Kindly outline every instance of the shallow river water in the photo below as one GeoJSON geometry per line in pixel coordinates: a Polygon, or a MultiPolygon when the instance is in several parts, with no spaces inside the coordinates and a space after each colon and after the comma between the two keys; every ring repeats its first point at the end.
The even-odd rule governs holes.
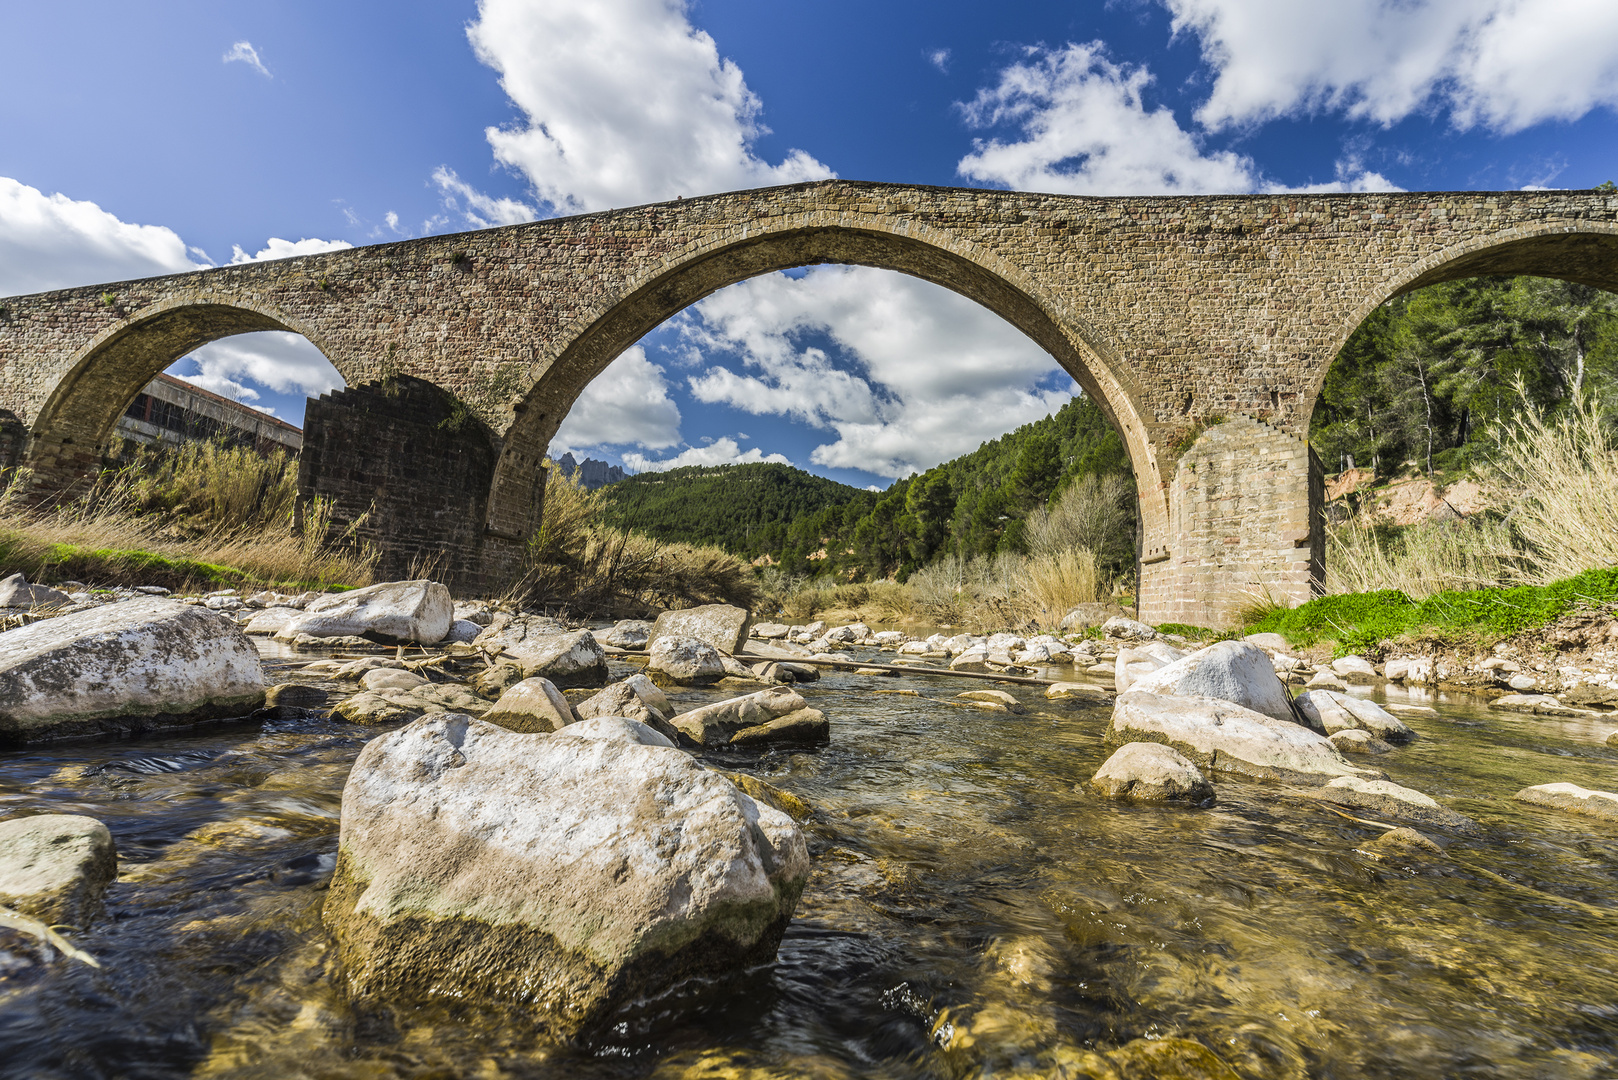
{"type": "MultiPolygon", "coordinates": [[[[815,752],[709,760],[753,772],[818,807],[806,827],[816,868],[774,965],[637,1005],[584,1045],[557,1050],[532,1045],[520,1014],[483,1011],[355,1014],[334,988],[318,913],[334,858],[342,784],[357,752],[378,730],[322,720],[214,727],[188,736],[0,754],[0,813],[89,813],[109,825],[121,854],[107,918],[75,939],[103,968],[58,962],[46,976],[0,972],[0,1075],[7,1077],[1057,1077],[1080,1050],[1110,1050],[1136,1038],[1187,1037],[1211,1047],[1245,1077],[1618,1077],[1618,826],[1512,802],[1521,786],[1562,780],[1618,791],[1618,755],[1601,744],[1615,723],[1524,717],[1461,701],[1438,702],[1439,716],[1410,719],[1419,741],[1368,763],[1483,823],[1485,840],[1426,832],[1449,846],[1443,855],[1378,859],[1364,850],[1383,831],[1272,787],[1215,776],[1219,803],[1204,811],[1115,805],[1074,788],[1103,762],[1108,708],[1047,703],[1037,687],[1009,687],[1029,708],[1017,717],[944,704],[973,682],[832,674],[802,691],[832,719],[833,744],[815,752]]],[[[681,693],[684,707],[738,692],[681,693]]]]}

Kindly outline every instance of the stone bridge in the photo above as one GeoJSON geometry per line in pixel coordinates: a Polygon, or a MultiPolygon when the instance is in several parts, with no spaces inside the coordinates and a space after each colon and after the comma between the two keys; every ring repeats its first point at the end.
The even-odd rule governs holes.
{"type": "Polygon", "coordinates": [[[1379,303],[1415,287],[1480,274],[1535,274],[1618,290],[1618,195],[1590,191],[1100,198],[830,181],[698,198],[480,231],[0,300],[0,464],[24,465],[34,493],[69,490],[99,463],[119,415],[147,380],[192,349],[219,337],[256,330],[293,330],[315,343],[352,387],[373,383],[374,409],[341,393],[310,406],[339,436],[305,451],[303,489],[332,496],[340,518],[372,505],[367,527],[399,570],[406,555],[443,554],[442,573],[463,583],[488,585],[513,572],[542,513],[544,449],[578,395],[624,349],[682,308],[723,287],[769,271],[829,262],[895,269],[952,289],[992,309],[1044,347],[1106,410],[1124,437],[1139,486],[1141,615],[1149,620],[1219,624],[1254,594],[1301,603],[1321,571],[1320,474],[1306,441],[1309,418],[1328,365],[1348,336],[1379,303]]]}

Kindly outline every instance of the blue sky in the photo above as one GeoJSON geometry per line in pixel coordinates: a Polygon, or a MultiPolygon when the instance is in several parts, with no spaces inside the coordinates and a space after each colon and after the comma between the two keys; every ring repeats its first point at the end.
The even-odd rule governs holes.
{"type": "MultiPolygon", "coordinates": [[[[0,45],[0,295],[527,220],[563,213],[823,176],[1100,194],[1236,191],[1586,187],[1618,176],[1618,3],[1593,0],[1121,0],[1102,3],[823,2],[803,5],[655,0],[486,0],[482,2],[6,5],[0,45]]],[[[1074,387],[1050,359],[996,318],[943,290],[879,271],[826,268],[756,279],[713,296],[650,335],[590,388],[554,446],[646,469],[672,462],[779,459],[853,483],[884,485],[1057,408],[1074,387]]],[[[313,347],[292,335],[248,335],[218,342],[177,363],[175,371],[298,422],[304,398],[338,382],[313,347]]]]}

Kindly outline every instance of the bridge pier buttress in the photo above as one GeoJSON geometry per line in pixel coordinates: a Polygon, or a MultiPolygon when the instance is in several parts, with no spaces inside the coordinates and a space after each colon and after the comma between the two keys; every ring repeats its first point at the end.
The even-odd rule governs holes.
{"type": "Polygon", "coordinates": [[[1140,575],[1140,617],[1147,622],[1219,627],[1240,623],[1243,609],[1264,600],[1292,607],[1307,601],[1318,589],[1324,566],[1323,471],[1306,440],[1248,415],[1238,414],[1206,426],[1179,457],[1168,491],[1167,527],[1144,522],[1140,575]]]}

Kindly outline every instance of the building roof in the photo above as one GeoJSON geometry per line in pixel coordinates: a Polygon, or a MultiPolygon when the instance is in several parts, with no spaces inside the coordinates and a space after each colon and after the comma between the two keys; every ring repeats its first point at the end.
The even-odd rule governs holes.
{"type": "Polygon", "coordinates": [[[203,398],[217,403],[228,410],[237,410],[249,412],[259,421],[283,428],[292,433],[303,434],[300,428],[272,415],[224,396],[209,391],[193,383],[164,372],[159,374],[153,381],[167,383],[203,398]]]}

